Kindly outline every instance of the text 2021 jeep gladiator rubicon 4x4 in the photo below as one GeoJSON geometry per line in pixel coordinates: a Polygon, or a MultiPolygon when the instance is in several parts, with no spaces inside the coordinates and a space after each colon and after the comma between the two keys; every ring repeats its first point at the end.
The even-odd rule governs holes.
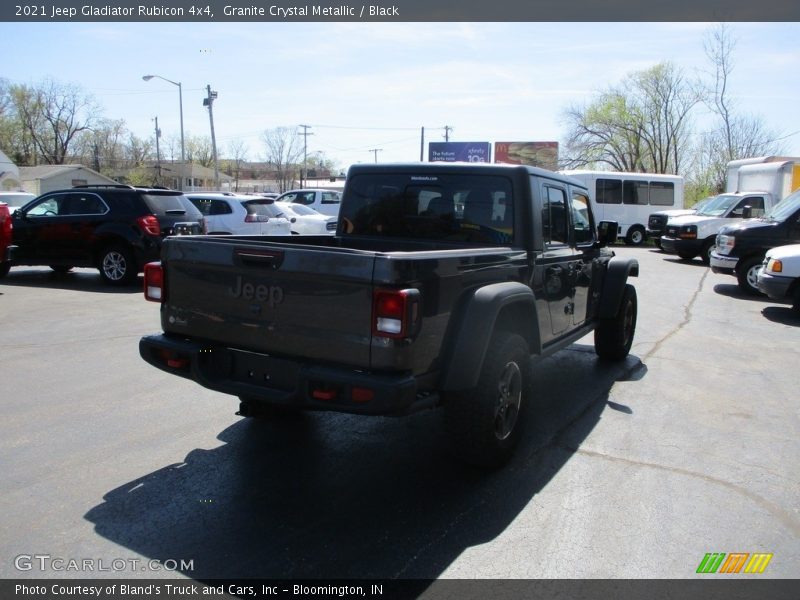
{"type": "Polygon", "coordinates": [[[627,277],[638,275],[638,261],[615,256],[605,245],[615,237],[616,223],[595,224],[586,188],[571,178],[541,169],[523,166],[458,164],[353,165],[348,172],[336,235],[312,237],[195,236],[165,239],[161,261],[145,268],[145,296],[160,303],[162,333],[141,338],[140,355],[152,365],[218,391],[239,396],[242,416],[270,416],[299,410],[327,410],[376,415],[400,415],[441,404],[450,444],[456,454],[474,464],[495,466],[508,459],[522,430],[521,412],[533,393],[532,360],[549,356],[594,330],[595,350],[602,359],[622,360],[630,350],[637,318],[637,297],[627,277]]]}

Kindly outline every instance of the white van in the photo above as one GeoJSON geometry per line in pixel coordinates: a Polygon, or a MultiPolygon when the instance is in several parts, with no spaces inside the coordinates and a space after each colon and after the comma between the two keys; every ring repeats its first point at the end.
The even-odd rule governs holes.
{"type": "Polygon", "coordinates": [[[616,221],[619,225],[618,235],[629,245],[641,245],[646,239],[646,232],[649,215],[655,211],[671,209],[682,209],[684,201],[684,180],[682,176],[660,174],[617,172],[593,170],[564,170],[559,172],[577,179],[589,189],[590,198],[597,221],[616,221]]]}

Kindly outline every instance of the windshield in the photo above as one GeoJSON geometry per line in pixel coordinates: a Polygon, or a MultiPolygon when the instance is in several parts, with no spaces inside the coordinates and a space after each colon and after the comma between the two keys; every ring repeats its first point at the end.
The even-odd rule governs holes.
{"type": "Polygon", "coordinates": [[[738,196],[722,194],[715,197],[710,198],[707,204],[700,210],[696,214],[699,216],[711,216],[718,217],[723,215],[740,200],[738,196]]]}
{"type": "Polygon", "coordinates": [[[800,190],[797,190],[773,207],[765,216],[766,219],[776,221],[784,221],[797,211],[800,207],[800,190]]]}
{"type": "Polygon", "coordinates": [[[714,201],[715,196],[710,196],[712,197],[707,197],[699,201],[690,208],[696,211],[700,211],[704,209],[706,205],[708,205],[713,199],[714,201]]]}

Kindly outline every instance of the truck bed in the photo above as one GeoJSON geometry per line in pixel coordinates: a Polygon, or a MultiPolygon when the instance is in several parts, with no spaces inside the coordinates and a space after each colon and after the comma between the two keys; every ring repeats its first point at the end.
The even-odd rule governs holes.
{"type": "Polygon", "coordinates": [[[179,336],[190,331],[192,338],[240,349],[277,356],[299,356],[319,364],[327,363],[372,370],[424,372],[436,366],[431,364],[438,355],[448,317],[464,286],[511,278],[506,269],[515,262],[524,264],[525,253],[517,250],[395,240],[336,237],[190,236],[166,239],[162,254],[168,291],[161,317],[164,333],[179,336]],[[381,338],[373,342],[372,329],[373,289],[384,287],[396,289],[400,286],[420,288],[426,301],[422,308],[429,335],[420,334],[413,360],[406,343],[381,338]],[[459,282],[456,286],[443,281],[449,278],[459,282]],[[452,290],[447,296],[439,291],[452,290]]]}

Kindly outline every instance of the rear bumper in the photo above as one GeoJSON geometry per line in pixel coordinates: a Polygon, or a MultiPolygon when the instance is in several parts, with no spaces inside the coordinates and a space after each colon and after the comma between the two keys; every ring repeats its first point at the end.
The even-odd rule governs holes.
{"type": "Polygon", "coordinates": [[[413,411],[418,400],[416,379],[410,374],[379,374],[307,363],[298,359],[287,359],[264,354],[209,345],[161,334],[142,337],[139,344],[140,355],[148,363],[164,371],[192,380],[209,389],[270,404],[307,410],[325,410],[360,414],[383,415],[405,414],[413,411]]]}

